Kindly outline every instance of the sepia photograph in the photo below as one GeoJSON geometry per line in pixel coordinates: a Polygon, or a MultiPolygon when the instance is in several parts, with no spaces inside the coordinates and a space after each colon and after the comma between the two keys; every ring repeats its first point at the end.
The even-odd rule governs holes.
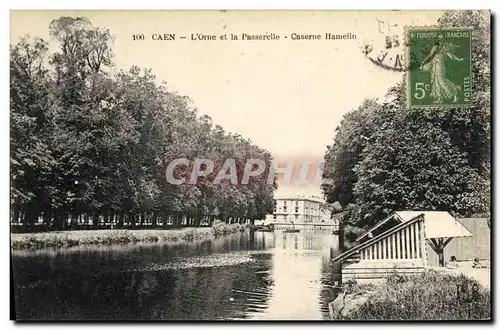
{"type": "Polygon", "coordinates": [[[206,10],[11,10],[9,60],[10,228],[11,320],[21,321],[492,321],[491,233],[492,179],[491,10],[206,10]]]}

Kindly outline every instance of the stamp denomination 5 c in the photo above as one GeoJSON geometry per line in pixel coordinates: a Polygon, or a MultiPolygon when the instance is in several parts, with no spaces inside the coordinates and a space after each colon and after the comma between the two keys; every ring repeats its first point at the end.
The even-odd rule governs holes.
{"type": "Polygon", "coordinates": [[[410,107],[470,106],[472,102],[471,40],[472,29],[468,28],[459,28],[419,27],[415,28],[411,27],[406,29],[409,65],[408,80],[408,101],[410,107]]]}

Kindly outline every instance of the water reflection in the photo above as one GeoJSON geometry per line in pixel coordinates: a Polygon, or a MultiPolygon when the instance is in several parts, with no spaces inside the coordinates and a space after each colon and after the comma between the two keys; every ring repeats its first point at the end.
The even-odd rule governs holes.
{"type": "Polygon", "coordinates": [[[340,270],[332,268],[329,262],[332,253],[337,253],[339,239],[335,236],[312,232],[288,233],[277,231],[273,233],[266,232],[244,233],[212,241],[190,244],[135,246],[124,249],[83,249],[67,252],[14,253],[13,258],[15,285],[16,314],[19,319],[147,320],[252,319],[321,319],[327,317],[327,303],[334,298],[333,282],[340,280],[340,270]]]}

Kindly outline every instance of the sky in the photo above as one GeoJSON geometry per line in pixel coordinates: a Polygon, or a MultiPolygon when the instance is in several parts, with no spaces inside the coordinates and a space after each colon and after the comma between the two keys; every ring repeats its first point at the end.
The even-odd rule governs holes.
{"type": "MultiPolygon", "coordinates": [[[[166,81],[168,89],[190,97],[200,114],[207,114],[227,131],[240,134],[271,153],[277,160],[304,159],[315,161],[323,157],[327,145],[332,143],[335,129],[339,125],[343,115],[359,106],[365,98],[383,98],[388,88],[402,79],[402,73],[385,69],[369,61],[361,51],[364,44],[372,45],[374,55],[384,49],[386,35],[404,37],[404,25],[425,26],[435,25],[442,12],[436,11],[311,11],[295,12],[291,11],[273,12],[212,11],[184,12],[152,11],[76,11],[70,12],[50,11],[11,12],[11,43],[15,43],[22,36],[28,34],[49,40],[56,46],[49,36],[48,26],[52,20],[62,16],[87,16],[95,26],[108,28],[114,36],[115,70],[127,69],[134,65],[144,68],[151,68],[159,81],[166,81]],[[219,36],[223,34],[257,34],[274,33],[281,36],[280,40],[266,41],[237,40],[193,41],[190,36],[197,33],[219,36]],[[355,40],[325,40],[325,33],[340,34],[351,33],[357,35],[355,40]],[[291,40],[291,33],[321,35],[322,40],[291,40]],[[151,38],[155,34],[176,33],[176,41],[156,41],[151,38]],[[144,41],[133,40],[133,35],[145,35],[144,41]],[[178,39],[184,35],[188,39],[178,39]]],[[[315,184],[281,184],[278,194],[295,194],[320,195],[319,185],[315,184]]],[[[404,48],[391,49],[386,61],[399,53],[404,54],[404,48]]]]}

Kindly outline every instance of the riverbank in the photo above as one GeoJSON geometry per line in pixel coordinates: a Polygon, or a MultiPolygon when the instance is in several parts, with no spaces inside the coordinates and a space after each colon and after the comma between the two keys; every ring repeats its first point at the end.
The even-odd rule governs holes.
{"type": "Polygon", "coordinates": [[[461,274],[454,274],[432,270],[428,270],[421,274],[411,276],[393,275],[386,280],[371,284],[357,284],[352,282],[345,286],[344,290],[330,305],[330,315],[332,319],[339,320],[454,320],[489,319],[491,314],[491,294],[489,289],[474,279],[461,274]]]}
{"type": "Polygon", "coordinates": [[[192,242],[212,239],[224,235],[244,231],[246,226],[238,224],[227,224],[219,222],[215,222],[212,227],[199,227],[175,229],[157,229],[135,230],[124,229],[122,230],[90,230],[66,231],[35,233],[11,234],[11,246],[13,250],[34,250],[52,248],[68,248],[76,246],[114,245],[136,243],[155,243],[178,242],[192,242]]]}

